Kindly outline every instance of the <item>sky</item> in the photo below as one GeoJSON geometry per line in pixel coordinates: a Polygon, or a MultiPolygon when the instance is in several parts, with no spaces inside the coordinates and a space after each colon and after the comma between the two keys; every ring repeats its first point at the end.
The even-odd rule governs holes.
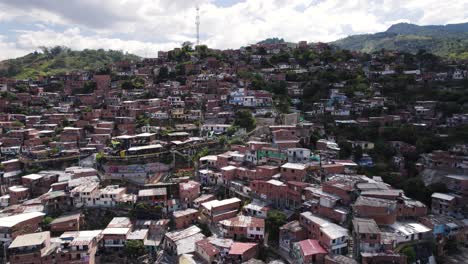
{"type": "Polygon", "coordinates": [[[407,22],[421,25],[459,23],[468,22],[468,0],[278,0],[0,0],[0,60],[22,56],[43,46],[63,45],[75,50],[102,48],[120,50],[144,57],[155,57],[158,51],[180,47],[184,41],[196,41],[195,8],[198,4],[200,11],[200,28],[201,44],[205,44],[212,48],[223,49],[236,48],[257,42],[270,37],[278,37],[293,42],[304,40],[311,42],[321,41],[326,42],[342,38],[350,35],[385,31],[390,25],[401,22],[407,22]]]}

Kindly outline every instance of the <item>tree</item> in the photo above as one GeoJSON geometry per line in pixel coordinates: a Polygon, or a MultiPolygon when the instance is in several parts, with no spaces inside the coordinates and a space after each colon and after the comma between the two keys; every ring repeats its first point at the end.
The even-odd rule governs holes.
{"type": "Polygon", "coordinates": [[[353,150],[353,152],[354,160],[358,162],[360,161],[363,155],[363,152],[361,147],[360,146],[356,146],[353,150]]]}
{"type": "Polygon", "coordinates": [[[262,46],[260,46],[257,50],[257,54],[260,55],[267,55],[267,53],[266,49],[262,46]]]}
{"type": "Polygon", "coordinates": [[[130,258],[136,258],[141,256],[145,254],[145,250],[146,251],[144,246],[143,241],[139,240],[127,240],[127,242],[125,244],[125,250],[124,248],[126,255],[130,258]]]}
{"type": "Polygon", "coordinates": [[[145,81],[145,80],[139,77],[137,77],[130,80],[126,80],[122,82],[121,87],[121,88],[126,90],[135,89],[140,89],[144,87],[145,81]]]}
{"type": "Polygon", "coordinates": [[[207,147],[205,147],[198,152],[192,157],[192,161],[193,163],[197,163],[201,157],[203,157],[209,155],[210,151],[209,150],[207,147]]]}
{"type": "Polygon", "coordinates": [[[344,142],[339,142],[339,149],[340,147],[339,154],[339,158],[341,159],[345,159],[349,158],[352,153],[353,149],[351,143],[347,141],[342,141],[344,142]]]}
{"type": "Polygon", "coordinates": [[[287,95],[288,90],[287,89],[287,83],[284,81],[281,81],[277,82],[269,82],[267,85],[266,90],[270,91],[271,92],[275,95],[280,95],[282,96],[287,95]]]}
{"type": "Polygon", "coordinates": [[[255,90],[261,90],[266,88],[267,84],[262,75],[258,74],[253,74],[252,77],[251,84],[250,84],[252,89],[255,90]]]}
{"type": "Polygon", "coordinates": [[[236,126],[230,126],[227,130],[227,135],[230,137],[234,135],[238,129],[238,127],[236,126]]]}
{"type": "Polygon", "coordinates": [[[71,125],[71,122],[67,119],[63,119],[61,124],[63,128],[64,127],[67,127],[71,125]]]}
{"type": "Polygon", "coordinates": [[[194,44],[188,41],[186,41],[182,43],[182,52],[187,53],[193,51],[192,47],[193,45],[194,44]]]}
{"type": "Polygon", "coordinates": [[[458,250],[458,243],[456,239],[452,237],[453,238],[449,238],[444,246],[444,249],[450,254],[456,253],[458,250]]]}
{"type": "Polygon", "coordinates": [[[47,92],[59,92],[63,91],[63,86],[64,88],[63,82],[53,82],[48,85],[44,87],[44,91],[47,92]]]}
{"type": "Polygon", "coordinates": [[[137,203],[134,208],[130,209],[129,215],[131,218],[138,219],[160,219],[162,216],[162,209],[164,209],[160,206],[152,206],[145,203],[137,203]]]}
{"type": "Polygon", "coordinates": [[[200,57],[201,59],[202,57],[202,59],[207,57],[208,55],[208,47],[205,45],[199,45],[195,47],[195,49],[198,53],[200,57]]]}
{"type": "Polygon", "coordinates": [[[412,246],[408,246],[404,248],[403,248],[401,252],[405,255],[407,256],[407,263],[413,263],[416,259],[416,253],[412,246]]]}
{"type": "Polygon", "coordinates": [[[150,124],[150,119],[145,115],[147,114],[142,114],[137,117],[136,122],[137,128],[141,128],[142,127],[150,124]]]}
{"type": "Polygon", "coordinates": [[[270,210],[267,215],[266,221],[265,222],[266,230],[268,233],[268,238],[269,242],[277,242],[279,238],[279,231],[280,227],[287,223],[287,216],[282,212],[278,210],[270,210]]]}
{"type": "Polygon", "coordinates": [[[16,90],[21,93],[28,92],[29,86],[26,84],[17,84],[15,87],[16,90]]]}
{"type": "Polygon", "coordinates": [[[167,67],[162,67],[159,69],[158,80],[166,80],[169,76],[169,71],[167,67]]]}
{"type": "Polygon", "coordinates": [[[220,145],[224,148],[226,145],[228,141],[227,136],[225,135],[221,136],[220,136],[218,141],[220,145]]]}
{"type": "Polygon", "coordinates": [[[105,154],[102,152],[100,152],[96,154],[95,158],[97,163],[99,163],[103,161],[105,157],[105,154]]]}
{"type": "Polygon", "coordinates": [[[206,236],[206,237],[210,237],[212,234],[212,233],[207,224],[203,223],[198,223],[197,225],[201,230],[202,234],[206,236]]]}
{"type": "Polygon", "coordinates": [[[239,127],[244,128],[248,131],[249,131],[253,130],[256,126],[256,121],[250,111],[246,110],[240,110],[236,112],[235,116],[234,125],[239,127]]]}
{"type": "Polygon", "coordinates": [[[46,226],[51,224],[51,222],[55,219],[49,216],[47,216],[43,219],[43,223],[42,221],[43,225],[44,225],[46,226]]]}

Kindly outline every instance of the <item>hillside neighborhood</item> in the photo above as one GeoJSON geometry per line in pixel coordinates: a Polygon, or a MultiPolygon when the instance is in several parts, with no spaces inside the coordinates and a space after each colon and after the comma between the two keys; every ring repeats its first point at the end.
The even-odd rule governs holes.
{"type": "MultiPolygon", "coordinates": [[[[345,50],[326,43],[266,41],[231,50],[218,50],[185,42],[180,48],[159,52],[157,58],[121,60],[97,68],[36,75],[32,78],[0,77],[0,257],[3,263],[235,263],[366,264],[389,263],[465,263],[468,256],[468,71],[466,62],[439,57],[423,50],[415,54],[386,50],[368,54],[345,50]]],[[[65,58],[70,51],[64,47],[56,47],[27,55],[33,65],[36,58],[65,58]]]]}

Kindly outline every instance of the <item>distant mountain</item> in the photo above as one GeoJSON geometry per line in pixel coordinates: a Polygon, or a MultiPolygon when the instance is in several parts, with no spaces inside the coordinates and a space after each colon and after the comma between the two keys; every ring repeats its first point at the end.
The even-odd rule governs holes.
{"type": "Polygon", "coordinates": [[[422,49],[444,57],[468,59],[468,23],[457,24],[421,26],[407,23],[400,23],[391,26],[387,31],[374,34],[353,35],[336,41],[331,43],[342,48],[366,52],[373,52],[383,49],[404,51],[405,52],[415,53],[419,50],[422,49]]]}
{"type": "Polygon", "coordinates": [[[139,60],[140,58],[135,55],[124,53],[122,51],[106,50],[101,49],[97,50],[93,50],[73,51],[66,47],[56,46],[58,47],[48,48],[42,47],[42,52],[34,52],[18,58],[6,60],[0,62],[0,77],[13,77],[21,79],[30,78],[34,78],[40,75],[48,75],[77,70],[94,70],[115,62],[126,60],[139,60]]]}
{"type": "Polygon", "coordinates": [[[285,43],[285,41],[282,37],[281,39],[279,38],[268,38],[264,40],[257,43],[258,44],[280,44],[285,43]]]}

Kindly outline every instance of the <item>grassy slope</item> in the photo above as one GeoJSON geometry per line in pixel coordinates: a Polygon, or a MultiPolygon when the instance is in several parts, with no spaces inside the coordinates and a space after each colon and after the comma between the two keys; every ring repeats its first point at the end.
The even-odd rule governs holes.
{"type": "Polygon", "coordinates": [[[14,77],[19,79],[34,78],[40,75],[51,75],[64,72],[68,72],[74,70],[92,70],[114,62],[125,60],[138,60],[140,57],[133,55],[124,53],[120,51],[90,50],[76,51],[72,51],[65,48],[59,52],[52,53],[31,53],[25,56],[0,62],[0,76],[14,77]]]}
{"type": "Polygon", "coordinates": [[[468,34],[458,33],[459,34],[449,33],[432,33],[427,35],[421,34],[400,34],[383,32],[375,34],[357,35],[338,40],[332,43],[344,49],[357,50],[364,52],[373,52],[381,49],[394,50],[398,50],[408,52],[415,53],[420,49],[424,49],[440,56],[455,58],[468,59],[468,34]]]}

